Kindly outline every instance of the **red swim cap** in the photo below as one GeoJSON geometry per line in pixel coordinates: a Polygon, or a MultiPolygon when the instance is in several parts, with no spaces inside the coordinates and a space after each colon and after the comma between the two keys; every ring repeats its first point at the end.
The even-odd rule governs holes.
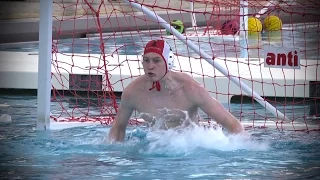
{"type": "Polygon", "coordinates": [[[144,54],[151,52],[155,53],[159,55],[164,59],[167,66],[167,70],[170,69],[173,64],[173,62],[171,62],[172,52],[170,46],[163,40],[152,40],[147,43],[147,44],[144,51],[144,54]]]}

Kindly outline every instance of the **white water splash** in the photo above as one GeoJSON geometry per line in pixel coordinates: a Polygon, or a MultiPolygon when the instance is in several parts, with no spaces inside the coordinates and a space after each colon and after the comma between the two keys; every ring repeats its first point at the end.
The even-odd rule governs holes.
{"type": "Polygon", "coordinates": [[[269,146],[267,142],[257,142],[241,135],[225,135],[221,128],[214,129],[212,128],[205,128],[198,126],[194,126],[194,127],[176,130],[175,129],[165,130],[151,131],[147,133],[145,138],[149,143],[145,152],[143,153],[152,154],[188,154],[193,153],[200,149],[213,150],[229,151],[240,150],[263,151],[267,150],[269,146]]]}
{"type": "Polygon", "coordinates": [[[226,135],[220,126],[214,127],[206,127],[200,126],[192,122],[186,111],[176,110],[173,111],[168,109],[158,110],[158,116],[153,116],[145,113],[141,114],[142,118],[146,117],[152,120],[146,122],[146,126],[143,128],[136,128],[131,131],[126,130],[127,136],[126,142],[122,145],[129,146],[142,145],[138,142],[143,142],[144,146],[140,148],[140,153],[145,154],[161,154],[165,155],[184,154],[189,154],[197,152],[200,150],[211,150],[230,151],[239,150],[262,151],[266,151],[269,147],[268,142],[256,141],[246,135],[226,135]],[[173,119],[179,119],[177,124],[181,124],[179,126],[168,128],[167,123],[173,122],[173,119]],[[179,116],[175,115],[179,114],[179,116]]]}

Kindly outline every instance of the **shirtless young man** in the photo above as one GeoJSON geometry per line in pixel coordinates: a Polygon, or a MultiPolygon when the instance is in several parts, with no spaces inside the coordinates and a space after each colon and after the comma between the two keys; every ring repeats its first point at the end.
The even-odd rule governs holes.
{"type": "Polygon", "coordinates": [[[171,71],[173,64],[172,53],[169,45],[164,40],[153,40],[146,44],[142,62],[145,74],[139,77],[126,87],[122,94],[120,107],[112,127],[109,134],[109,140],[114,141],[124,141],[127,124],[134,109],[143,115],[140,116],[152,126],[158,126],[157,128],[165,129],[178,127],[186,124],[187,118],[198,125],[197,114],[199,108],[225,128],[231,133],[235,134],[245,132],[240,122],[221,105],[217,100],[210,96],[206,89],[202,86],[190,76],[184,73],[171,71]]]}

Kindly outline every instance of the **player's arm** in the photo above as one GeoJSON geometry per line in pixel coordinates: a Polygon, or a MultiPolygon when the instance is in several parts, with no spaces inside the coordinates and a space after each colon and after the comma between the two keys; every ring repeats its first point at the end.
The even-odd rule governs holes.
{"type": "Polygon", "coordinates": [[[128,122],[131,116],[133,111],[133,107],[130,102],[131,98],[127,90],[122,93],[120,106],[118,110],[118,112],[113,123],[108,137],[110,141],[122,141],[124,140],[126,128],[128,124],[128,122]]]}
{"type": "Polygon", "coordinates": [[[188,91],[189,95],[188,95],[194,103],[200,107],[204,112],[225,128],[231,133],[235,133],[236,134],[244,132],[243,126],[242,125],[238,119],[237,119],[223,107],[221,103],[211,96],[207,90],[203,87],[193,80],[190,87],[191,87],[188,91]]]}

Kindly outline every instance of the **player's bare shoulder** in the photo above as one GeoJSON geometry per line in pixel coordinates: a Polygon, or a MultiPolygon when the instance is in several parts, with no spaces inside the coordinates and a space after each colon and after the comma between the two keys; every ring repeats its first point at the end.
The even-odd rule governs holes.
{"type": "Polygon", "coordinates": [[[127,85],[123,91],[122,96],[122,98],[131,99],[138,93],[139,93],[142,86],[143,86],[144,76],[140,76],[136,78],[131,82],[131,83],[127,85]]]}
{"type": "Polygon", "coordinates": [[[175,72],[176,74],[176,78],[182,86],[185,91],[193,91],[193,89],[199,87],[200,85],[193,77],[188,74],[179,72],[175,72]]]}
{"type": "Polygon", "coordinates": [[[142,92],[141,91],[143,88],[146,81],[146,77],[143,75],[141,76],[140,76],[134,79],[124,90],[124,92],[131,92],[129,93],[134,94],[138,92],[142,92]]]}
{"type": "Polygon", "coordinates": [[[177,76],[182,87],[183,88],[181,88],[185,97],[192,102],[197,102],[200,97],[202,93],[203,95],[204,90],[203,86],[199,83],[191,76],[189,74],[183,73],[179,73],[177,76]]]}

